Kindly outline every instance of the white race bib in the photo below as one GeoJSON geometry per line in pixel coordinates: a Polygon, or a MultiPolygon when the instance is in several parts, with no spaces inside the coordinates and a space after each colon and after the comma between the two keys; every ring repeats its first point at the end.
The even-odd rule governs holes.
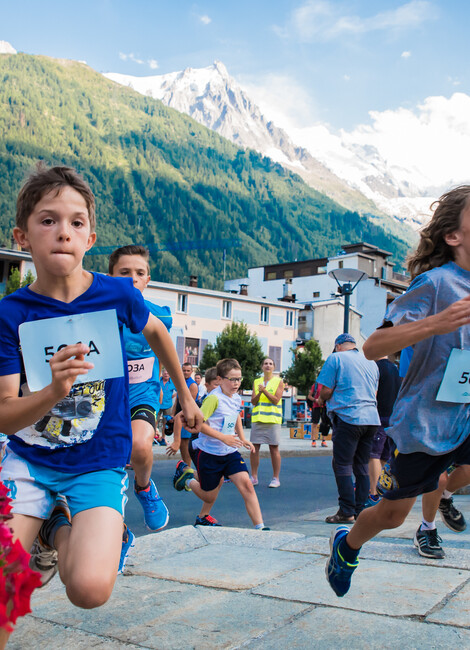
{"type": "Polygon", "coordinates": [[[49,361],[55,353],[65,346],[81,342],[91,348],[85,360],[94,364],[94,368],[83,375],[79,375],[74,383],[91,382],[104,379],[124,376],[123,358],[116,311],[113,309],[68,316],[51,318],[22,323],[19,327],[19,335],[28,386],[31,392],[39,391],[51,383],[52,376],[49,361]]]}
{"type": "Polygon", "coordinates": [[[437,395],[436,400],[455,403],[470,403],[470,351],[456,348],[451,351],[446,367],[437,395]]]}
{"type": "Polygon", "coordinates": [[[222,428],[222,432],[223,434],[232,435],[236,435],[235,426],[238,418],[238,414],[234,414],[233,416],[225,417],[224,419],[224,423],[222,428]]]}
{"type": "Polygon", "coordinates": [[[132,360],[128,359],[129,384],[133,384],[142,383],[150,379],[152,376],[155,357],[145,358],[132,360]]]}

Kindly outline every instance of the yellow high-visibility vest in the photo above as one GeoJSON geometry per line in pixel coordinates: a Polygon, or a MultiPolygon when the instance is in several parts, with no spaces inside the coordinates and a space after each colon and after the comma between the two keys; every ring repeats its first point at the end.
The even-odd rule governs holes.
{"type": "MultiPolygon", "coordinates": [[[[279,424],[282,423],[282,398],[278,404],[274,404],[263,394],[261,394],[258,403],[252,408],[252,422],[279,424]]],[[[266,386],[267,391],[274,395],[283,379],[276,377],[272,377],[268,382],[266,386]]],[[[264,377],[254,380],[254,390],[256,395],[259,391],[259,386],[264,383],[264,377]]]]}

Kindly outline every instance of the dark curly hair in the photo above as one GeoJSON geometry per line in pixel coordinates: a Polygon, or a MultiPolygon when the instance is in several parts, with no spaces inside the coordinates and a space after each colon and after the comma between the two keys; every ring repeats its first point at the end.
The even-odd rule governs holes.
{"type": "Polygon", "coordinates": [[[470,185],[462,185],[447,192],[431,205],[433,215],[430,221],[420,232],[420,240],[416,251],[407,259],[407,267],[412,279],[424,272],[454,260],[454,249],[446,243],[445,237],[459,229],[460,225],[462,212],[467,205],[470,195],[470,185]]]}

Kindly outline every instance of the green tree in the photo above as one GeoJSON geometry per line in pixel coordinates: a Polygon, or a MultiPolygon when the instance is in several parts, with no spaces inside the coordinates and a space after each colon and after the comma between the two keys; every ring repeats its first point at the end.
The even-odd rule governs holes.
{"type": "Polygon", "coordinates": [[[307,395],[312,385],[315,381],[324,362],[319,344],[315,339],[309,339],[303,348],[296,349],[292,348],[291,350],[294,354],[294,360],[291,366],[283,374],[283,378],[286,383],[297,388],[300,394],[307,395]]]}
{"type": "Polygon", "coordinates": [[[21,287],[24,287],[32,283],[35,279],[35,277],[31,271],[32,270],[28,270],[22,282],[20,272],[18,268],[12,268],[9,278],[7,281],[4,295],[8,295],[12,293],[21,287]]]}
{"type": "Polygon", "coordinates": [[[208,368],[216,365],[217,361],[224,358],[234,358],[238,360],[242,369],[243,380],[242,389],[251,389],[254,379],[259,375],[262,362],[265,356],[260,343],[257,337],[249,332],[247,324],[242,322],[240,323],[233,322],[225,327],[223,331],[217,336],[215,344],[206,344],[199,367],[199,371],[203,372],[208,368]]]}

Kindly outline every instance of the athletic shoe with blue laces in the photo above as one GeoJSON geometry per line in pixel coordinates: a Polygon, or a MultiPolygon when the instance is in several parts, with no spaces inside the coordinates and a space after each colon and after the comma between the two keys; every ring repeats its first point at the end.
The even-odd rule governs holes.
{"type": "Polygon", "coordinates": [[[194,474],[194,470],[187,465],[184,461],[180,460],[177,464],[175,473],[173,479],[173,485],[177,491],[183,491],[181,490],[191,491],[191,488],[188,487],[186,482],[192,478],[194,474]]]}
{"type": "Polygon", "coordinates": [[[169,511],[161,498],[152,479],[150,479],[149,485],[146,489],[137,491],[134,487],[135,494],[143,509],[145,523],[148,528],[153,531],[157,531],[162,529],[167,525],[169,517],[169,511]]]}
{"type": "Polygon", "coordinates": [[[135,537],[131,530],[125,525],[125,530],[123,534],[123,538],[120,559],[118,571],[118,575],[122,574],[124,570],[128,557],[130,549],[134,547],[135,543],[135,537]]]}
{"type": "Polygon", "coordinates": [[[345,526],[340,526],[332,534],[330,538],[330,556],[326,564],[325,572],[327,580],[331,587],[338,597],[343,597],[348,591],[350,587],[351,579],[352,574],[359,564],[359,559],[352,563],[345,561],[338,549],[339,544],[347,535],[351,530],[345,526]]]}

